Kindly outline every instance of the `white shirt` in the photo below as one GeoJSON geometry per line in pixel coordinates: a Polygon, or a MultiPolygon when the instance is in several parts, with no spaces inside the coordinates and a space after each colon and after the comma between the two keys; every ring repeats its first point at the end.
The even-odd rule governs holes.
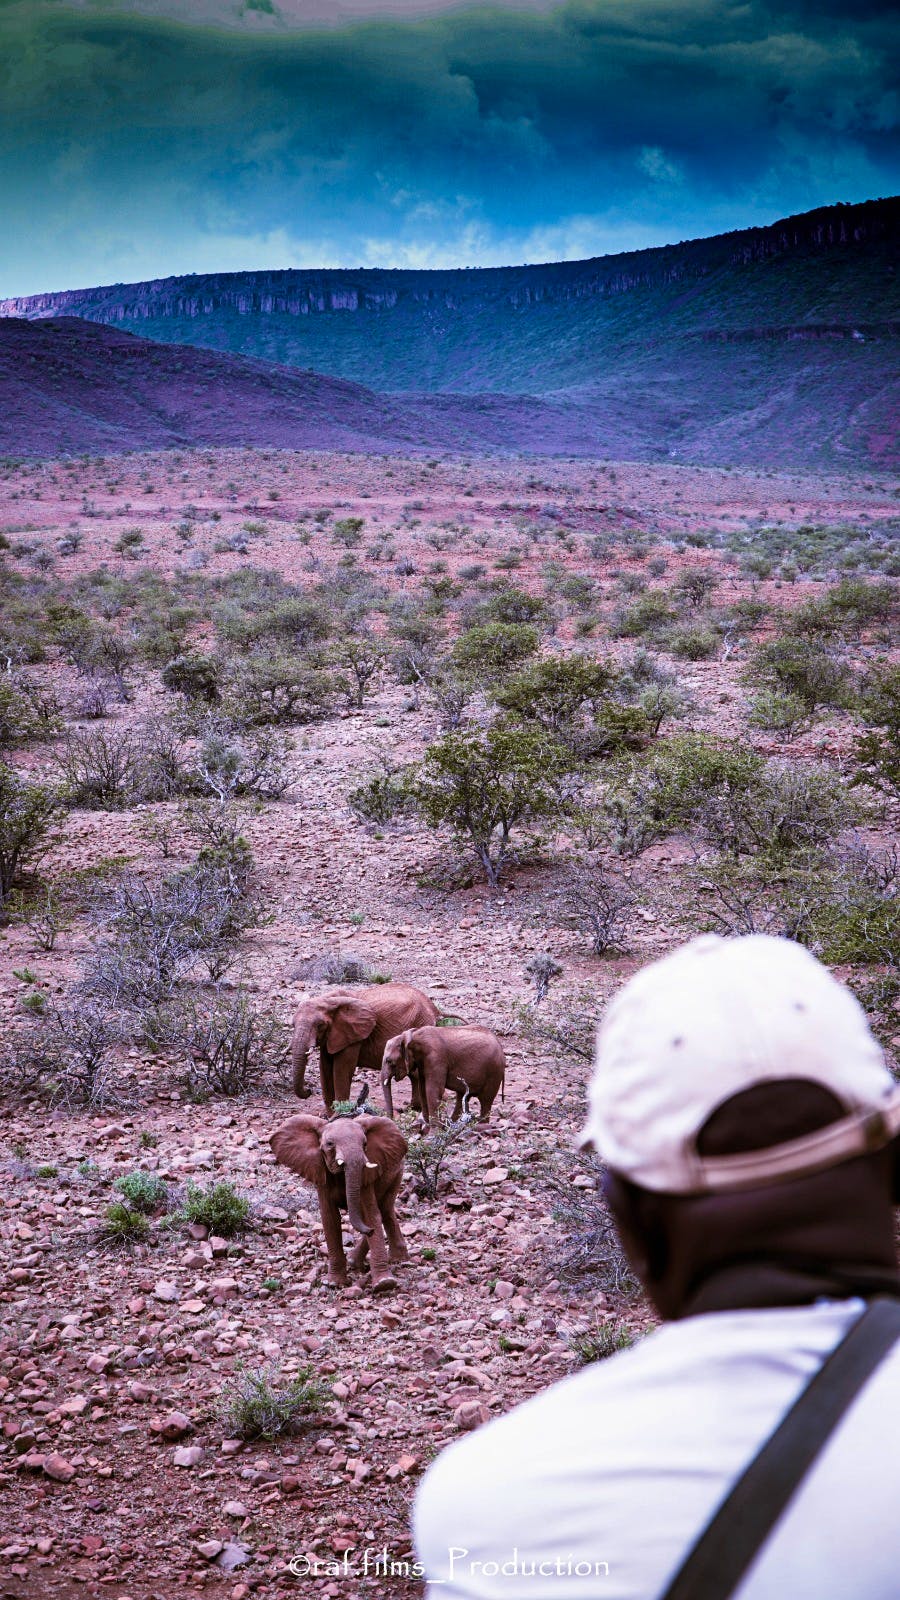
{"type": "MultiPolygon", "coordinates": [[[[658,1600],[725,1496],[864,1306],[860,1299],[793,1308],[707,1314],[664,1326],[624,1353],[568,1378],[443,1452],[424,1478],[415,1507],[415,1540],[433,1600],[658,1600]]],[[[897,1515],[897,1469],[900,1432],[900,1344],[877,1369],[830,1439],[734,1595],[735,1600],[897,1600],[900,1595],[900,1520],[897,1515]]]]}

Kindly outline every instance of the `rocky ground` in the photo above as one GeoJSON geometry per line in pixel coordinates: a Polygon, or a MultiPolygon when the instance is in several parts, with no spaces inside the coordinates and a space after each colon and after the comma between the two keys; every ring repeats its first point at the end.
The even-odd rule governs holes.
{"type": "MultiPolygon", "coordinates": [[[[412,1256],[394,1296],[374,1299],[363,1281],[338,1294],[326,1287],[320,1224],[312,1197],[271,1159],[269,1133],[296,1108],[284,1067],[246,1098],[193,1103],[158,1059],[134,1046],[122,1060],[116,1097],[99,1112],[78,1113],[10,1099],[3,1114],[0,1219],[7,1274],[0,1294],[0,1595],[163,1600],[204,1587],[235,1600],[296,1593],[290,1562],[319,1561],[315,1592],[323,1596],[417,1594],[408,1518],[417,1478],[442,1446],[574,1369],[573,1339],[609,1323],[643,1332],[651,1320],[642,1302],[566,1272],[566,1230],[554,1213],[595,1191],[591,1163],[573,1151],[589,1064],[524,1036],[517,1007],[535,995],[524,968],[535,954],[550,952],[563,968],[543,1010],[576,1001],[598,1008],[634,968],[681,940],[702,920],[689,852],[677,841],[654,848],[642,866],[649,883],[624,955],[593,959],[583,936],[558,922],[549,869],[538,851],[493,894],[476,880],[447,888],[447,841],[411,822],[376,833],[351,817],[344,796],[381,754],[415,756],[436,730],[433,714],[386,681],[360,710],[295,732],[289,794],[253,816],[248,829],[273,920],[247,937],[242,976],[258,1000],[289,1019],[303,962],[326,950],[358,955],[431,993],[440,1008],[499,1031],[510,1059],[506,1095],[486,1129],[469,1129],[448,1157],[448,1184],[436,1200],[418,1200],[408,1184],[399,1211],[412,1256]],[[232,1241],[156,1220],[146,1242],[121,1250],[100,1242],[98,1229],[116,1176],[139,1169],[159,1174],[176,1196],[188,1179],[228,1178],[251,1203],[250,1228],[232,1241]],[[273,1444],[241,1443],[223,1425],[219,1404],[240,1363],[312,1368],[326,1384],[327,1403],[308,1430],[273,1444]]],[[[515,582],[534,587],[548,557],[595,577],[602,597],[652,551],[665,553],[667,586],[686,565],[717,564],[729,598],[747,590],[751,579],[690,537],[713,530],[751,542],[760,526],[849,525],[866,532],[896,517],[894,486],[885,480],[564,462],[496,464],[287,454],[273,451],[147,456],[8,466],[0,482],[0,528],[26,564],[47,554],[58,576],[74,578],[103,562],[132,575],[138,566],[115,549],[124,529],[141,528],[139,564],[165,573],[230,571],[249,561],[300,581],[336,559],[319,509],[389,532],[397,556],[374,574],[390,586],[414,590],[429,562],[493,565],[521,545],[515,582]],[[589,557],[587,541],[626,530],[633,542],[589,557]],[[250,553],[221,547],[250,520],[250,553]],[[59,540],[75,530],[77,549],[60,554],[59,540]]],[[[162,850],[158,806],[127,812],[74,812],[41,871],[92,866],[119,855],[152,877],[186,848],[176,820],[162,850]]],[[[5,928],[0,1001],[9,1024],[21,1010],[25,968],[49,997],[62,994],[91,937],[78,919],[46,953],[23,921],[5,928]]],[[[696,704],[691,725],[736,735],[744,729],[741,650],[678,669],[696,704]]],[[[842,759],[848,725],[838,714],[818,721],[789,747],[796,758],[842,759]]],[[[768,578],[756,587],[771,605],[790,605],[816,587],[768,578]]],[[[166,701],[157,675],[117,717],[166,701]]]]}

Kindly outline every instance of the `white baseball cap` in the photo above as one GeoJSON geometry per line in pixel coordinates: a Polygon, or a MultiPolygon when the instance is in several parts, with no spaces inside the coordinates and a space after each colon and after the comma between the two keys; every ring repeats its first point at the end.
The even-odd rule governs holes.
{"type": "Polygon", "coordinates": [[[581,1136],[613,1170],[646,1189],[682,1194],[750,1188],[820,1170],[888,1144],[900,1128],[900,1094],[858,1002],[809,952],[790,940],[758,935],[734,939],[710,935],[698,938],[636,974],[613,999],[598,1030],[596,1062],[589,1090],[589,1116],[581,1136]],[[807,1079],[831,1091],[841,1102],[845,1115],[815,1133],[768,1148],[728,1156],[701,1157],[695,1138],[710,1115],[725,1101],[756,1084],[782,1079],[807,1079]]]}

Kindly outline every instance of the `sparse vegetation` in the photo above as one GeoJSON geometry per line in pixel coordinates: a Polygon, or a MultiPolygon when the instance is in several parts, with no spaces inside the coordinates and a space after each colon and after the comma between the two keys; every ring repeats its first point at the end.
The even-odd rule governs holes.
{"type": "Polygon", "coordinates": [[[317,1419],[326,1402],[326,1390],[310,1366],[301,1366],[293,1376],[286,1376],[278,1364],[271,1362],[258,1368],[239,1364],[234,1380],[225,1386],[218,1409],[219,1419],[229,1438],[274,1440],[298,1431],[317,1419]]]}
{"type": "Polygon", "coordinates": [[[211,1234],[228,1239],[243,1232],[248,1222],[250,1211],[249,1202],[237,1194],[231,1183],[224,1179],[213,1182],[206,1189],[189,1181],[181,1214],[184,1222],[205,1225],[211,1234]]]}

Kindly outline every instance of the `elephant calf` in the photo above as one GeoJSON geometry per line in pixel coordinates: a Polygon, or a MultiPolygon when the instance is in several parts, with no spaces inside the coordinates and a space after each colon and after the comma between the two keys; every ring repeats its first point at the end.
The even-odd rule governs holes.
{"type": "Polygon", "coordinates": [[[316,1187],[329,1261],[329,1281],[338,1288],[347,1286],[347,1263],[343,1245],[341,1211],[346,1210],[352,1227],[362,1236],[351,1257],[351,1267],[362,1269],[367,1253],[370,1258],[372,1289],[377,1292],[397,1286],[388,1263],[407,1261],[408,1253],[395,1215],[395,1201],[402,1179],[407,1143],[397,1128],[386,1118],[364,1115],[328,1120],[305,1114],[293,1115],[272,1134],[270,1141],[276,1159],[316,1187]]]}
{"type": "Polygon", "coordinates": [[[409,1075],[413,1089],[417,1088],[423,1127],[427,1127],[435,1118],[445,1090],[455,1091],[456,1099],[452,1120],[459,1120],[467,1093],[479,1100],[481,1122],[488,1121],[494,1100],[504,1084],[506,1065],[502,1044],[492,1031],[478,1027],[458,1026],[445,1027],[423,1026],[409,1029],[388,1041],[383,1052],[381,1079],[387,1113],[393,1118],[392,1082],[409,1075]]]}

